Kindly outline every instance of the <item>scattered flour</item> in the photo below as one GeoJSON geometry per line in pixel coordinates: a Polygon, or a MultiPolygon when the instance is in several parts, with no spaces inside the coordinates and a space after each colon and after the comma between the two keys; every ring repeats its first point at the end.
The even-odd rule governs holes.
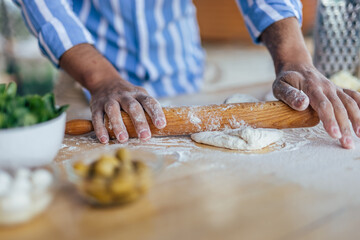
{"type": "Polygon", "coordinates": [[[194,124],[200,124],[202,123],[201,119],[196,116],[195,114],[190,111],[188,114],[188,117],[191,123],[194,124]]]}
{"type": "MultiPolygon", "coordinates": [[[[245,173],[256,179],[263,175],[274,176],[283,183],[295,183],[302,188],[318,190],[327,193],[335,193],[324,200],[325,203],[332,200],[334,196],[341,197],[346,200],[351,199],[358,204],[360,203],[360,190],[356,183],[360,183],[360,141],[357,137],[355,141],[356,149],[352,150],[342,149],[337,141],[328,136],[321,124],[312,128],[286,129],[282,130],[284,146],[276,147],[275,151],[265,154],[254,154],[250,152],[201,147],[187,136],[177,137],[158,137],[141,144],[138,139],[132,139],[126,144],[119,144],[116,140],[111,140],[113,146],[145,150],[161,155],[174,157],[174,160],[165,160],[164,165],[166,169],[161,175],[191,176],[198,179],[200,175],[194,174],[201,171],[225,169],[230,177],[245,173]]],[[[66,146],[62,146],[65,150],[80,143],[79,154],[85,144],[89,149],[109,147],[100,144],[94,136],[85,137],[66,137],[66,146]]],[[[222,119],[216,119],[216,115],[208,119],[203,119],[203,123],[215,126],[222,119]]],[[[271,91],[267,96],[261,99],[276,100],[271,91]]],[[[78,152],[75,151],[63,158],[67,159],[78,152]]],[[[162,176],[158,179],[161,181],[162,176]]]]}
{"type": "MultiPolygon", "coordinates": [[[[65,137],[65,143],[67,147],[61,150],[66,150],[78,142],[83,146],[77,151],[71,152],[62,159],[69,159],[76,154],[84,152],[84,144],[91,150],[96,148],[103,149],[111,147],[127,147],[131,149],[147,150],[164,157],[164,174],[179,174],[185,171],[206,171],[212,169],[225,169],[230,174],[245,173],[256,178],[260,175],[272,175],[286,182],[296,183],[303,187],[334,193],[338,196],[354,199],[360,203],[360,192],[354,183],[360,182],[360,151],[342,149],[337,141],[328,136],[321,123],[317,126],[312,128],[283,129],[283,139],[280,145],[276,144],[274,151],[264,154],[253,153],[252,151],[243,151],[223,149],[216,150],[198,145],[187,136],[175,137],[157,137],[141,143],[138,139],[131,139],[125,144],[120,144],[115,140],[111,140],[109,145],[102,145],[96,139],[95,135],[76,137],[65,137]]],[[[355,146],[360,150],[360,139],[355,139],[355,146]]]]}

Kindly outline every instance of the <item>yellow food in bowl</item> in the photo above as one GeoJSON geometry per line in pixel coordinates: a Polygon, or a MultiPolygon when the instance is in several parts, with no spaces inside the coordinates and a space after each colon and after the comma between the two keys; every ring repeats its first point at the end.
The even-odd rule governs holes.
{"type": "Polygon", "coordinates": [[[73,166],[76,175],[80,177],[80,181],[77,183],[78,187],[85,197],[92,202],[101,205],[109,205],[126,203],[134,201],[147,192],[151,184],[151,171],[142,161],[133,160],[130,153],[127,149],[121,148],[116,151],[115,155],[103,154],[89,165],[82,162],[76,162],[73,166]]]}

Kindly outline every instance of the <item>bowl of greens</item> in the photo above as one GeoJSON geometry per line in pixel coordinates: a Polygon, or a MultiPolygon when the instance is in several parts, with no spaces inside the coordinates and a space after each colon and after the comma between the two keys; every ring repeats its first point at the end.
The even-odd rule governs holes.
{"type": "Polygon", "coordinates": [[[66,118],[66,110],[68,106],[57,107],[55,104],[54,94],[50,93],[43,96],[35,95],[17,96],[17,87],[15,83],[9,84],[0,84],[0,167],[7,168],[20,167],[24,166],[29,167],[41,166],[49,163],[53,160],[61,146],[63,140],[66,118]]]}

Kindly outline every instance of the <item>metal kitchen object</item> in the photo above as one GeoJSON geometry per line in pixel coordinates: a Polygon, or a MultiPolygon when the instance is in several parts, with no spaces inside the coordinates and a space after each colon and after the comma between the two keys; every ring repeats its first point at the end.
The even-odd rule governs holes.
{"type": "Polygon", "coordinates": [[[345,70],[359,77],[360,70],[360,0],[318,0],[317,17],[314,34],[315,45],[314,62],[319,71],[323,73],[326,77],[330,77],[334,74],[342,70],[345,70]]]}

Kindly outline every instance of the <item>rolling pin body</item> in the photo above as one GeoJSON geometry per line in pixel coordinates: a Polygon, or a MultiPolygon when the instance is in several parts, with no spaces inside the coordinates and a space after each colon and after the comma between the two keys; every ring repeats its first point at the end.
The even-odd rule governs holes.
{"type": "MultiPolygon", "coordinates": [[[[310,108],[300,112],[292,109],[282,102],[276,101],[274,102],[244,103],[213,105],[205,106],[180,107],[170,108],[163,108],[167,121],[167,126],[163,129],[157,129],[152,123],[150,117],[146,114],[147,119],[153,136],[163,136],[186,135],[204,131],[219,131],[228,128],[237,128],[244,124],[259,128],[273,128],[277,129],[290,128],[311,127],[319,124],[319,119],[315,111],[310,108]]],[[[67,121],[66,128],[66,134],[73,135],[81,135],[93,131],[92,123],[88,120],[77,120],[67,121]]],[[[122,111],[122,117],[130,137],[138,137],[131,120],[128,114],[122,111]]],[[[105,125],[111,137],[115,137],[107,116],[105,116],[105,125]]]]}

